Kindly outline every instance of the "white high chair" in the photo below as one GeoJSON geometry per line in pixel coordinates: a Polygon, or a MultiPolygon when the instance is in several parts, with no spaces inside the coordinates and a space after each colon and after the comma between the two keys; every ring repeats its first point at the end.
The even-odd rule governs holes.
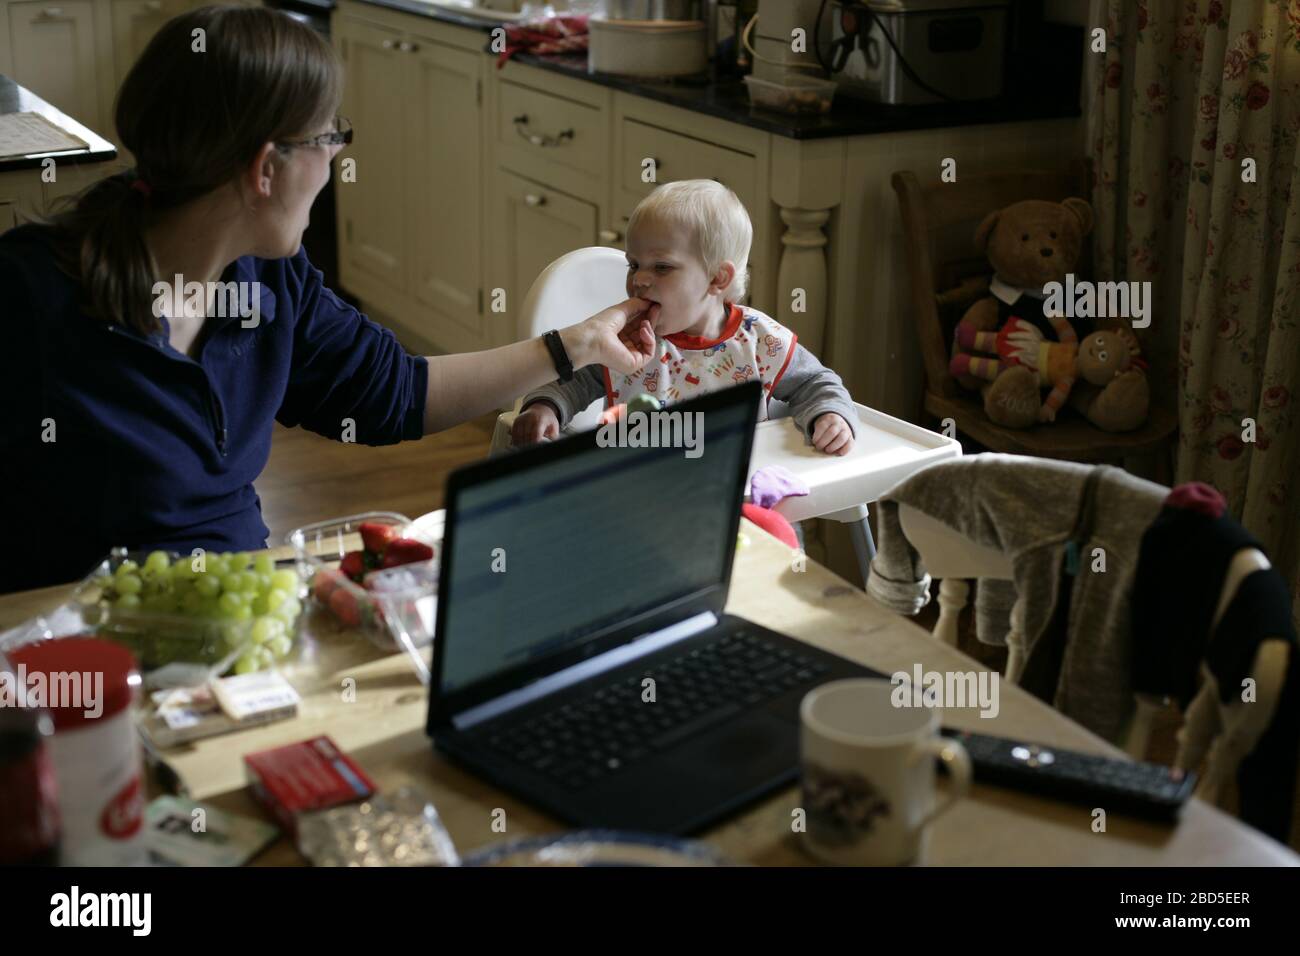
{"type": "MultiPolygon", "coordinates": [[[[1201,667],[1202,685],[1189,707],[1177,736],[1179,745],[1175,766],[1193,770],[1206,758],[1205,768],[1196,790],[1197,797],[1218,804],[1225,798],[1225,785],[1235,777],[1237,766],[1250,753],[1272,720],[1280,695],[1287,667],[1288,645],[1281,639],[1262,642],[1250,672],[1256,683],[1256,702],[1248,706],[1239,699],[1225,706],[1219,702],[1217,682],[1207,668],[1201,667]]],[[[904,534],[920,556],[932,578],[941,578],[938,602],[941,612],[932,636],[955,647],[957,641],[958,618],[969,594],[968,578],[1014,579],[1010,559],[1002,552],[974,542],[946,524],[909,505],[899,503],[899,522],[904,534]]],[[[1210,631],[1217,627],[1243,579],[1253,572],[1271,567],[1266,557],[1256,549],[1244,549],[1235,555],[1223,584],[1210,631]]],[[[1143,694],[1135,694],[1136,710],[1123,748],[1133,759],[1144,759],[1155,715],[1166,704],[1161,698],[1143,694]]],[[[1010,616],[1006,679],[1018,683],[1024,658],[1023,636],[1017,629],[1022,617],[1018,601],[1010,616]]]]}
{"type": "MultiPolygon", "coordinates": [[[[565,328],[627,298],[626,287],[627,261],[623,253],[608,247],[600,246],[580,249],[567,253],[548,265],[533,283],[524,300],[518,330],[520,340],[535,338],[549,331],[565,328]]],[[[513,409],[498,416],[489,454],[497,454],[511,447],[511,427],[520,410],[522,395],[515,403],[513,409]]],[[[567,435],[597,427],[604,400],[598,400],[574,416],[562,431],[567,435]]]]}
{"type": "MultiPolygon", "coordinates": [[[[813,449],[788,417],[759,423],[750,464],[750,474],[766,466],[780,465],[809,485],[809,495],[786,498],[773,509],[793,523],[819,517],[848,523],[864,584],[875,549],[868,521],[868,505],[901,480],[936,461],[961,455],[961,445],[953,439],[857,404],[859,423],[853,450],[843,457],[826,455],[813,449]]],[[[570,252],[551,263],[534,282],[524,300],[518,332],[521,338],[530,338],[580,321],[626,298],[626,261],[622,252],[605,247],[590,247],[570,252]]],[[[517,400],[514,409],[497,417],[490,453],[494,455],[511,447],[511,427],[521,407],[517,400]]],[[[597,427],[604,400],[597,400],[563,428],[564,435],[597,427]]]]}

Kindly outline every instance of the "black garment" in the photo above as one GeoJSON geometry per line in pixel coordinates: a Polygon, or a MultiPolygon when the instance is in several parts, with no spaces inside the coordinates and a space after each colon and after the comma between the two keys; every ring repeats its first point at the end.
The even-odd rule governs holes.
{"type": "MultiPolygon", "coordinates": [[[[1023,292],[1013,303],[1009,304],[995,296],[998,303],[998,323],[996,328],[1000,329],[1012,318],[1020,318],[1035,325],[1049,342],[1059,341],[1059,337],[1054,326],[1045,314],[1046,299],[1041,299],[1023,292]]],[[[1094,330],[1094,322],[1089,318],[1076,316],[1066,319],[1074,330],[1078,340],[1081,341],[1094,330]]]]}
{"type": "Polygon", "coordinates": [[[1282,576],[1274,569],[1255,571],[1244,578],[1213,634],[1210,628],[1232,558],[1244,548],[1264,550],[1257,540],[1226,513],[1214,515],[1168,503],[1143,537],[1132,597],[1135,692],[1173,696],[1185,710],[1197,692],[1202,660],[1216,679],[1221,702],[1238,699],[1262,641],[1281,637],[1290,645],[1287,673],[1276,711],[1268,728],[1238,769],[1241,819],[1284,843],[1289,835],[1300,743],[1300,648],[1291,618],[1291,597],[1282,576]]]}

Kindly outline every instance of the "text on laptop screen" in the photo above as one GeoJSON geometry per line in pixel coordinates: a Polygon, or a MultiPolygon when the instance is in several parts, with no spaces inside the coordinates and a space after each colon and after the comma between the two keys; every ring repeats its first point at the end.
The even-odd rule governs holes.
{"type": "Polygon", "coordinates": [[[680,447],[590,447],[576,454],[462,489],[457,502],[443,631],[443,691],[455,690],[585,642],[608,627],[724,581],[733,510],[739,508],[737,479],[750,412],[743,404],[708,411],[703,420],[701,455],[689,458],[680,447]]]}

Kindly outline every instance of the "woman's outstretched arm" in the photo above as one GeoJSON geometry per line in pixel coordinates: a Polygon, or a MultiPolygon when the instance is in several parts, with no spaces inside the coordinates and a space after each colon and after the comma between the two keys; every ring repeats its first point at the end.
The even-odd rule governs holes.
{"type": "MultiPolygon", "coordinates": [[[[510,404],[514,399],[556,378],[555,367],[545,343],[539,337],[484,351],[427,357],[428,375],[423,433],[430,434],[462,423],[497,408],[510,404]]],[[[597,363],[628,374],[642,367],[654,354],[653,322],[658,308],[641,299],[631,298],[559,332],[574,369],[597,363]]]]}

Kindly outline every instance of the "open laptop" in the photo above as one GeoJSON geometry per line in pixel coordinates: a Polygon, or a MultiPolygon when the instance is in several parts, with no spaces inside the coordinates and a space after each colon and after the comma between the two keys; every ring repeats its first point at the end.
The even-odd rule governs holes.
{"type": "Polygon", "coordinates": [[[574,825],[690,834],[797,778],[799,703],[810,688],[830,680],[879,674],[733,615],[724,614],[761,387],[753,382],[672,406],[671,412],[703,414],[698,453],[677,447],[601,447],[596,430],[463,468],[449,478],[427,731],[438,749],[494,783],[574,825]]]}

